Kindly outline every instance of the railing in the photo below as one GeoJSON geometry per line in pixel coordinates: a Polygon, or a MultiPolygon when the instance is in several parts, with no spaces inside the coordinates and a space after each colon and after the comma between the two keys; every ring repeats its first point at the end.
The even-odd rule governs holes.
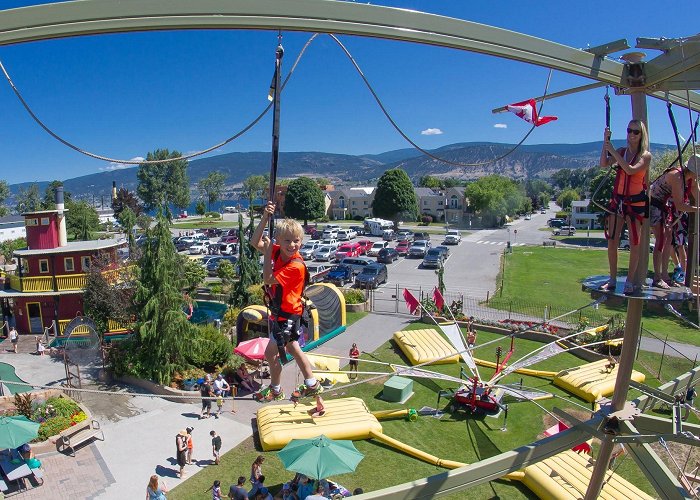
{"type": "Polygon", "coordinates": [[[112,332],[117,332],[128,331],[129,327],[128,323],[126,323],[110,319],[109,321],[108,319],[108,326],[107,331],[111,333],[112,332]]]}
{"type": "MultiPolygon", "coordinates": [[[[108,326],[107,331],[108,333],[129,331],[128,324],[118,321],[109,319],[108,322],[108,326]]],[[[71,320],[67,319],[65,320],[59,320],[58,323],[59,331],[59,335],[63,335],[66,327],[71,320]]],[[[89,330],[86,326],[80,325],[72,332],[79,335],[82,334],[88,334],[89,330]]]]}
{"type": "MultiPolygon", "coordinates": [[[[40,292],[85,290],[87,279],[87,274],[82,273],[80,274],[60,275],[55,277],[55,286],[53,276],[27,277],[21,278],[15,274],[8,274],[10,286],[13,289],[22,292],[40,292]]],[[[129,267],[104,271],[103,275],[110,284],[115,284],[121,281],[122,273],[128,273],[132,266],[129,267]]]]}
{"type": "MultiPolygon", "coordinates": [[[[78,335],[82,334],[86,335],[90,333],[89,328],[85,325],[80,325],[73,330],[72,334],[76,334],[78,335]]],[[[59,335],[63,335],[66,327],[70,322],[72,320],[68,319],[68,320],[58,320],[59,328],[59,335]]]]}

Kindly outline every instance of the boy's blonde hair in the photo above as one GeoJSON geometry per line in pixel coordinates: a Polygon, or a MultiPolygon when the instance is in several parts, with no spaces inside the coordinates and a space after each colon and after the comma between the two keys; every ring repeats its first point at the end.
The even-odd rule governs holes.
{"type": "Polygon", "coordinates": [[[287,218],[275,222],[275,239],[281,239],[283,236],[288,235],[302,239],[304,234],[303,228],[299,222],[293,219],[287,218]]]}

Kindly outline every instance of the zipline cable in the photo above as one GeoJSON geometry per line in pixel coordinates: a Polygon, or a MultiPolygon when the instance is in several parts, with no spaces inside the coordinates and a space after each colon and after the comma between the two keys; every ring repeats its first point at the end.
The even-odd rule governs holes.
{"type": "MultiPolygon", "coordinates": [[[[534,124],[521,141],[506,153],[496,158],[485,162],[471,163],[456,162],[443,158],[437,156],[422,148],[409,137],[400,127],[391,116],[353,56],[340,40],[333,34],[328,34],[340,47],[346,55],[362,79],[383,113],[392,126],[411,146],[425,155],[433,159],[450,165],[462,167],[472,167],[489,165],[497,162],[507,157],[523,144],[536,127],[534,124]]],[[[553,70],[550,68],[541,102],[538,112],[540,115],[546,98],[553,70]]]]}
{"type": "MultiPolygon", "coordinates": [[[[43,122],[34,112],[15,85],[8,72],[0,60],[0,68],[10,86],[22,105],[35,122],[46,132],[52,137],[69,148],[81,154],[98,160],[129,165],[154,164],[166,163],[181,160],[188,160],[209,153],[230,143],[246,133],[258,123],[267,113],[273,105],[271,101],[262,112],[247,125],[237,133],[221,142],[205,149],[201,150],[174,158],[170,158],[162,160],[129,160],[117,159],[93,153],[73,144],[56,133],[43,122]]],[[[294,72],[301,58],[310,44],[319,34],[315,33],[308,40],[300,52],[290,71],[287,75],[282,86],[282,90],[294,72]]]]}

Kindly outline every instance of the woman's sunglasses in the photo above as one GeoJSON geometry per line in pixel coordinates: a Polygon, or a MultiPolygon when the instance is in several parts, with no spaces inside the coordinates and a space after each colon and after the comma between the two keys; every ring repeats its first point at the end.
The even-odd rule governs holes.
{"type": "Polygon", "coordinates": [[[633,129],[627,128],[627,134],[640,135],[641,131],[642,130],[637,129],[633,129]]]}

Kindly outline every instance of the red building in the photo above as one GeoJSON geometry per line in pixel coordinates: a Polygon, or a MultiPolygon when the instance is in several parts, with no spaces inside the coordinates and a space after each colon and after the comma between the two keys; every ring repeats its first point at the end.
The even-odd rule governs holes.
{"type": "MultiPolygon", "coordinates": [[[[126,247],[127,243],[124,239],[113,239],[67,242],[62,190],[57,195],[57,210],[52,210],[24,213],[27,243],[27,248],[13,252],[18,265],[15,273],[5,275],[5,286],[0,292],[0,303],[5,321],[16,326],[19,333],[42,334],[47,327],[60,335],[70,320],[83,313],[83,295],[88,271],[95,259],[106,259],[109,263],[105,273],[112,273],[116,281],[121,262],[118,249],[126,247]]],[[[109,325],[115,332],[124,332],[116,325],[109,325]]]]}

